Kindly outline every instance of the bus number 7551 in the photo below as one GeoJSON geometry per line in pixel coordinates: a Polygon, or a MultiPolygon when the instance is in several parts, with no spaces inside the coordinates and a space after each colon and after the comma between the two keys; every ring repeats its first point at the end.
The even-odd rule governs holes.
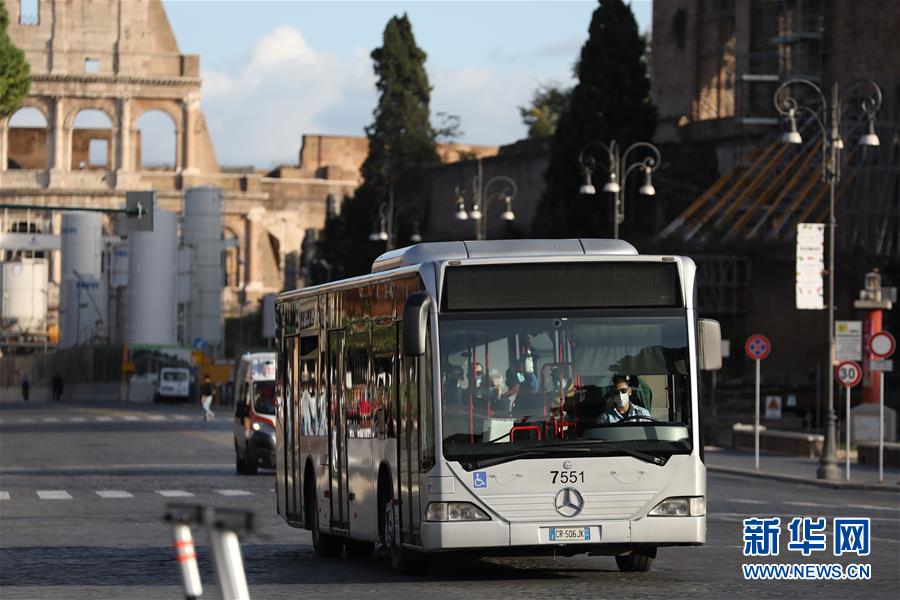
{"type": "Polygon", "coordinates": [[[577,472],[573,470],[574,471],[550,471],[552,478],[552,483],[556,484],[558,479],[561,484],[579,483],[578,482],[584,483],[584,471],[577,472]]]}

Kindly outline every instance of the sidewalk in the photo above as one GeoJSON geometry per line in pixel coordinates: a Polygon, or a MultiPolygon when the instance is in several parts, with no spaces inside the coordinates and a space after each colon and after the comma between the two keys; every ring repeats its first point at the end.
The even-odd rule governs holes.
{"type": "Polygon", "coordinates": [[[705,450],[705,461],[708,471],[714,473],[723,473],[801,483],[836,489],[880,490],[900,493],[900,468],[886,465],[884,469],[884,484],[878,484],[878,465],[861,465],[852,461],[850,466],[851,478],[850,483],[845,480],[845,464],[841,458],[838,463],[841,476],[840,481],[826,481],[815,478],[819,460],[786,454],[767,452],[760,452],[760,467],[758,471],[754,468],[754,453],[750,451],[743,451],[707,446],[705,450]]]}

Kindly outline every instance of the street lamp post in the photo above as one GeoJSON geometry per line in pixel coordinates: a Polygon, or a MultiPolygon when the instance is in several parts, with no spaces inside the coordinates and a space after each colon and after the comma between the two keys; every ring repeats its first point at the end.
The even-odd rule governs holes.
{"type": "Polygon", "coordinates": [[[505,176],[495,176],[482,186],[483,179],[480,162],[477,176],[473,180],[472,205],[471,209],[467,209],[466,198],[462,188],[458,186],[455,191],[456,195],[457,207],[455,218],[462,221],[473,220],[475,224],[475,232],[477,240],[487,239],[487,223],[488,209],[495,199],[504,199],[505,209],[501,216],[504,221],[515,221],[515,215],[512,209],[512,202],[517,193],[517,185],[513,179],[505,176]]]}
{"type": "Polygon", "coordinates": [[[829,187],[829,220],[828,225],[829,239],[827,320],[828,324],[828,358],[826,379],[829,383],[824,445],[817,472],[817,479],[840,480],[840,472],[837,465],[836,446],[836,416],[834,410],[834,385],[831,378],[836,359],[834,324],[835,236],[836,223],[835,212],[835,191],[841,175],[840,153],[844,146],[840,133],[841,127],[841,105],[848,91],[864,86],[870,87],[871,95],[864,96],[859,105],[867,120],[867,131],[860,138],[858,144],[864,146],[878,146],[880,142],[874,128],[875,115],[882,105],[882,91],[873,80],[858,80],[851,83],[841,96],[836,82],[832,84],[830,105],[821,89],[814,83],[805,79],[792,79],[781,84],[774,94],[775,109],[787,120],[789,129],[782,137],[782,143],[801,144],[803,140],[798,130],[796,120],[798,111],[810,114],[820,130],[823,138],[822,163],[822,179],[829,187]],[[819,102],[818,110],[800,103],[791,94],[791,89],[803,86],[813,91],[819,102]]]}
{"type": "MultiPolygon", "coordinates": [[[[410,207],[402,207],[398,209],[395,205],[394,200],[393,185],[390,184],[388,190],[388,201],[380,204],[378,208],[378,217],[379,223],[377,228],[369,235],[369,240],[377,242],[382,241],[386,242],[386,250],[392,250],[396,245],[396,235],[398,227],[399,216],[405,212],[417,212],[413,209],[409,211],[410,207]]],[[[419,231],[419,222],[417,217],[412,223],[412,233],[410,237],[410,242],[414,243],[418,243],[422,241],[422,237],[419,231]]]]}
{"type": "Polygon", "coordinates": [[[652,173],[658,169],[661,162],[661,154],[657,147],[647,142],[636,142],[620,154],[618,143],[614,140],[608,145],[599,141],[588,142],[579,152],[578,163],[583,168],[585,180],[578,192],[583,195],[596,195],[596,189],[592,182],[592,174],[601,166],[607,171],[608,179],[603,188],[604,192],[612,193],[614,198],[613,211],[613,239],[619,239],[619,226],[625,219],[625,209],[623,195],[628,176],[640,169],[644,176],[644,180],[638,191],[639,195],[654,196],[656,192],[652,182],[652,173]],[[634,161],[629,165],[629,158],[632,152],[639,149],[649,150],[651,155],[634,161]],[[599,153],[591,153],[593,149],[603,150],[599,153]]]}

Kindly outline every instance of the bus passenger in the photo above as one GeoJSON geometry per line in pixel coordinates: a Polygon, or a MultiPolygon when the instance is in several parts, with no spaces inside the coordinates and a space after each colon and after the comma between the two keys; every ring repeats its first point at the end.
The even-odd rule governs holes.
{"type": "Polygon", "coordinates": [[[649,418],[650,414],[648,410],[630,401],[635,391],[629,385],[626,375],[616,375],[613,377],[614,389],[612,393],[613,406],[602,413],[598,416],[597,421],[600,424],[606,424],[619,422],[629,417],[638,416],[645,416],[649,418]]]}

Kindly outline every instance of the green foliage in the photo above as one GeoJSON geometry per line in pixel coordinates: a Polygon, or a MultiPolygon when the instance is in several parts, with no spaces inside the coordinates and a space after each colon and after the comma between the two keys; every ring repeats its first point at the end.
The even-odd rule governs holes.
{"type": "MultiPolygon", "coordinates": [[[[610,237],[612,230],[612,201],[608,194],[580,197],[578,191],[583,181],[583,171],[578,162],[579,151],[591,141],[609,142],[615,139],[623,149],[637,141],[650,141],[655,130],[656,110],[650,99],[650,85],[645,62],[646,40],[639,34],[632,10],[621,0],[601,0],[591,19],[588,39],[583,46],[576,68],[578,83],[572,91],[570,106],[561,114],[551,146],[551,157],[545,176],[546,185],[535,219],[535,235],[554,237],[610,237]]],[[[638,218],[634,211],[629,211],[630,218],[638,218]]]]}
{"type": "Polygon", "coordinates": [[[0,118],[4,118],[13,114],[19,107],[30,88],[30,68],[22,51],[13,44],[8,35],[9,16],[4,3],[0,2],[0,118]]]}
{"type": "MultiPolygon", "coordinates": [[[[352,198],[346,200],[341,210],[340,224],[332,224],[331,231],[326,237],[334,250],[331,256],[323,247],[321,255],[334,266],[331,277],[360,275],[369,272],[373,259],[385,249],[383,242],[369,242],[368,237],[376,224],[379,204],[388,201],[389,189],[394,186],[397,211],[405,202],[398,185],[403,172],[414,165],[438,162],[435,140],[436,132],[429,120],[430,87],[424,65],[427,54],[416,45],[410,21],[404,16],[391,18],[384,29],[382,46],[371,52],[380,96],[374,114],[374,122],[365,130],[369,141],[369,152],[362,166],[363,183],[352,198]]],[[[443,134],[458,132],[458,119],[445,122],[443,134]]]]}
{"type": "Polygon", "coordinates": [[[519,106],[519,111],[523,122],[528,128],[528,138],[547,137],[554,135],[560,116],[568,107],[571,99],[572,89],[560,87],[552,83],[543,83],[534,91],[529,106],[519,106]]]}

